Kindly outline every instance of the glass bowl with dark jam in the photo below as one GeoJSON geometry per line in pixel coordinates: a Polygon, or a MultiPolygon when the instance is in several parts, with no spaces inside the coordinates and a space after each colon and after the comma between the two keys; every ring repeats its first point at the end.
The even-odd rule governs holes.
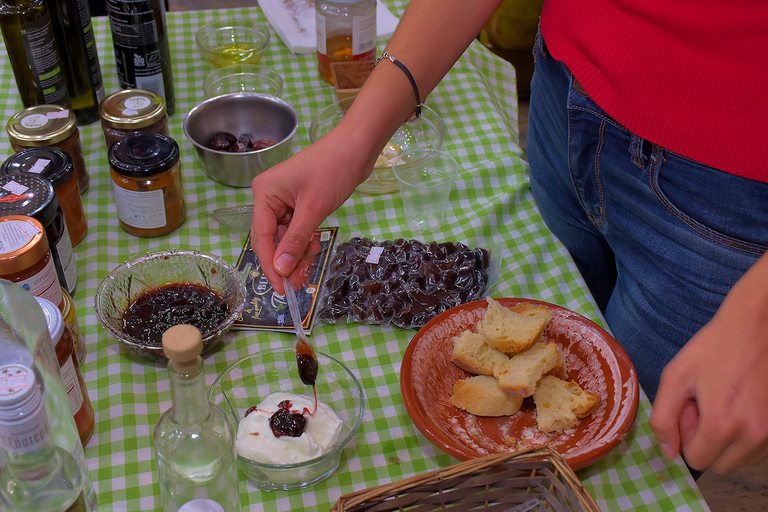
{"type": "Polygon", "coordinates": [[[240,314],[244,306],[245,298],[244,280],[234,267],[219,257],[194,250],[170,250],[150,253],[118,266],[105,277],[98,288],[95,301],[96,314],[103,327],[136,354],[155,359],[165,359],[160,338],[167,328],[182,323],[194,325],[203,333],[203,355],[213,349],[240,314]]]}

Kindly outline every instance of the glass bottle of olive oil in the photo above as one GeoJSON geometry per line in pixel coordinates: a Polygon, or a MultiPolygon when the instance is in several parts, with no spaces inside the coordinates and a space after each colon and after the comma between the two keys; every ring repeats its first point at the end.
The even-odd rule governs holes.
{"type": "Polygon", "coordinates": [[[44,0],[0,0],[0,28],[24,107],[28,107],[43,104],[54,104],[69,106],[70,100],[65,76],[51,14],[44,0]]]}
{"type": "Polygon", "coordinates": [[[105,95],[103,81],[95,41],[88,0],[46,0],[53,19],[57,37],[60,42],[61,56],[64,65],[71,105],[79,124],[89,124],[99,119],[98,107],[105,95]]]}

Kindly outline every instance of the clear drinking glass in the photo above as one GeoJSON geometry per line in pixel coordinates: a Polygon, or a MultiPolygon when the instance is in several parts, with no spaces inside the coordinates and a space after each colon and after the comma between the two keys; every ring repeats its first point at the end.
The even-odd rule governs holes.
{"type": "Polygon", "coordinates": [[[431,148],[419,148],[403,152],[393,163],[393,172],[397,179],[403,203],[404,212],[410,229],[420,233],[428,233],[439,229],[443,221],[449,195],[458,172],[458,163],[448,152],[431,148]]]}

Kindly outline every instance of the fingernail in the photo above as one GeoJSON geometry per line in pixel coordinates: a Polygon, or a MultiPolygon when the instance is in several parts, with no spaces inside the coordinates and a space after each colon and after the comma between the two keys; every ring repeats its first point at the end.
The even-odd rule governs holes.
{"type": "Polygon", "coordinates": [[[277,271],[281,274],[286,275],[290,273],[294,268],[296,259],[287,253],[282,253],[277,259],[275,263],[275,267],[277,271]]]}
{"type": "Polygon", "coordinates": [[[676,451],[670,446],[670,445],[662,443],[661,445],[661,449],[663,453],[666,457],[670,459],[674,459],[677,455],[676,451]]]}

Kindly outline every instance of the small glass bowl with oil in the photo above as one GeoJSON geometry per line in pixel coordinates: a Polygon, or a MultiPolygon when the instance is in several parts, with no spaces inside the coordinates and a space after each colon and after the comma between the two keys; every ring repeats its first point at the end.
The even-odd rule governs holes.
{"type": "Polygon", "coordinates": [[[198,30],[196,40],[202,54],[214,67],[223,67],[235,64],[256,64],[261,60],[269,45],[270,39],[270,31],[266,25],[253,20],[238,18],[227,18],[214,21],[205,25],[198,30]]]}

